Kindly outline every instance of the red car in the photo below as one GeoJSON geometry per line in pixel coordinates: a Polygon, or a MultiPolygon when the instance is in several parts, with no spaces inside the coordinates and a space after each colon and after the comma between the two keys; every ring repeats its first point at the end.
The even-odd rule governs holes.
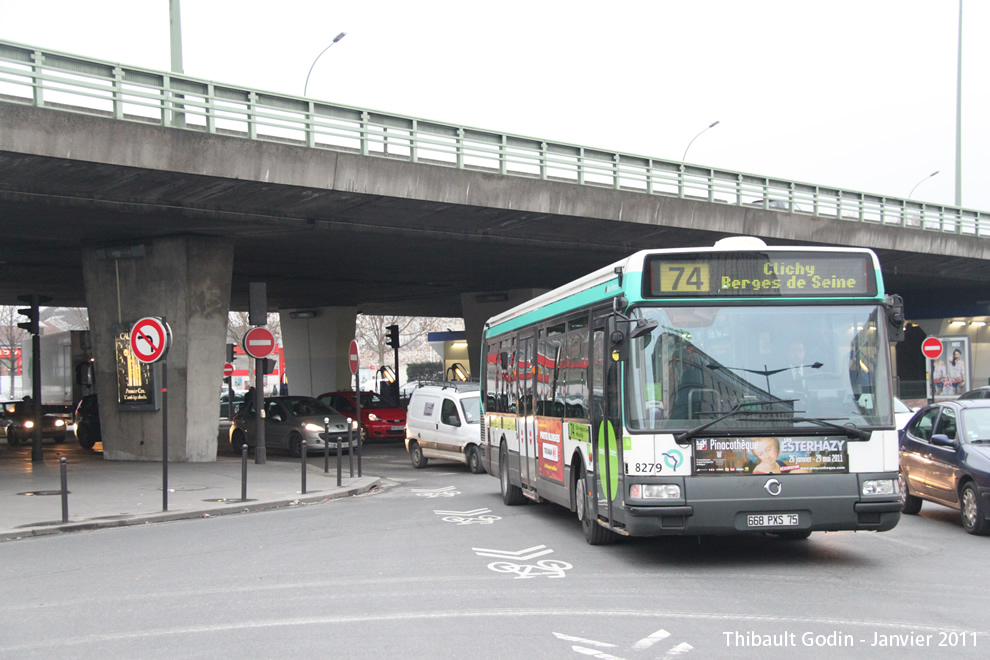
{"type": "MultiPolygon", "coordinates": [[[[373,438],[405,440],[406,412],[390,400],[382,397],[376,393],[364,390],[361,394],[361,423],[365,439],[373,438]]],[[[355,394],[352,390],[321,394],[318,399],[336,410],[344,416],[354,418],[356,414],[355,401],[355,394]]]]}

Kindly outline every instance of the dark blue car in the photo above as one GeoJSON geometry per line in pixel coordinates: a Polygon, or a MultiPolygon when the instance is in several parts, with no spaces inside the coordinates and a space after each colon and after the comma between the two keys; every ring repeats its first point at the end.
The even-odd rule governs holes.
{"type": "Polygon", "coordinates": [[[971,534],[984,535],[990,532],[990,431],[990,400],[971,399],[940,402],[920,409],[900,433],[899,456],[902,490],[904,494],[903,514],[917,514],[925,500],[960,510],[963,528],[971,534]]]}

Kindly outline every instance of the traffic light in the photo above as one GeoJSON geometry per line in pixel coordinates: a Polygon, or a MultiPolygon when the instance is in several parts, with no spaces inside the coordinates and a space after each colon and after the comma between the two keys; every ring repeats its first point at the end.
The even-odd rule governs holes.
{"type": "Polygon", "coordinates": [[[234,344],[228,343],[226,346],[226,362],[232,364],[234,360],[234,344]]]}
{"type": "MultiPolygon", "coordinates": [[[[18,326],[33,335],[40,335],[39,322],[39,306],[42,297],[35,294],[19,296],[18,300],[29,304],[30,307],[18,309],[18,313],[28,319],[27,321],[18,323],[18,326]]],[[[49,300],[46,296],[44,300],[49,300]]]]}
{"type": "Polygon", "coordinates": [[[270,358],[263,358],[263,372],[265,375],[269,375],[273,373],[277,364],[277,360],[270,358]]]}
{"type": "Polygon", "coordinates": [[[385,337],[387,346],[397,349],[400,347],[399,342],[399,331],[397,325],[393,324],[386,327],[387,333],[385,337]]]}

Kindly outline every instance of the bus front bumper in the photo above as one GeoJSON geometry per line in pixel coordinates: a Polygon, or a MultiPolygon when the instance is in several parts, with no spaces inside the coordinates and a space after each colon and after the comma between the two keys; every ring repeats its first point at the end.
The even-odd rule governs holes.
{"type": "Polygon", "coordinates": [[[628,501],[616,511],[616,526],[632,536],[687,535],[724,535],[729,534],[859,530],[884,531],[892,529],[900,521],[901,494],[868,497],[861,495],[861,482],[870,479],[897,479],[897,473],[828,475],[774,475],[781,487],[775,496],[765,487],[768,479],[752,475],[741,477],[722,476],[704,477],[697,476],[679,480],[686,499],[667,505],[628,501]]]}

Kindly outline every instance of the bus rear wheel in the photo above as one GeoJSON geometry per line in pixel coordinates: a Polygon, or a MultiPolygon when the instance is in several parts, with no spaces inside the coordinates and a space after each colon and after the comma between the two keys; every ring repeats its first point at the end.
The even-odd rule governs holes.
{"type": "Polygon", "coordinates": [[[512,485],[510,479],[508,459],[508,453],[503,443],[499,456],[499,473],[500,488],[504,504],[512,506],[525,503],[525,498],[520,487],[512,485]]]}

